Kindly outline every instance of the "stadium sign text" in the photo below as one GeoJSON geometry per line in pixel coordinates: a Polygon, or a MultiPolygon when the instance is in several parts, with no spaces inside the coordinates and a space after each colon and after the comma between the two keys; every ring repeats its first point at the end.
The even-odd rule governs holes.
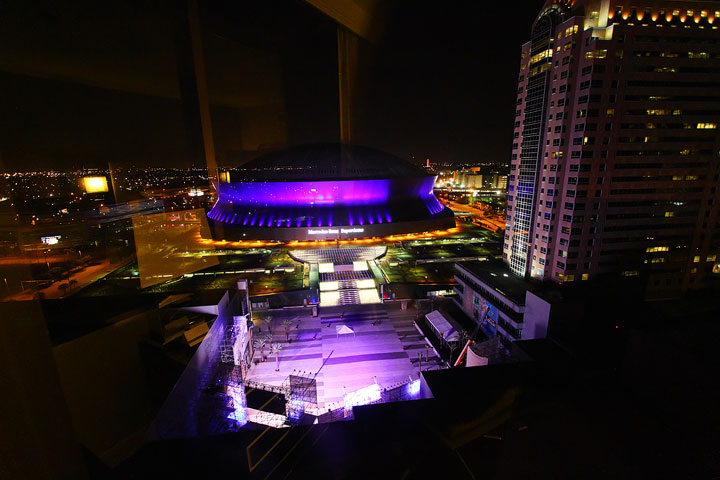
{"type": "Polygon", "coordinates": [[[363,233],[365,228],[356,228],[350,227],[348,228],[334,228],[312,229],[307,230],[308,235],[327,235],[348,234],[363,233]]]}

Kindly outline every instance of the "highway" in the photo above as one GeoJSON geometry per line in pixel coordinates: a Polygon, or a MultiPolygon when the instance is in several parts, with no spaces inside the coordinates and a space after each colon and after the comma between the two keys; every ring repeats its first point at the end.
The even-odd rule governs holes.
{"type": "Polygon", "coordinates": [[[454,211],[459,212],[469,212],[477,222],[492,226],[497,230],[500,231],[505,229],[505,221],[500,214],[492,217],[486,215],[485,210],[469,205],[464,205],[441,198],[439,200],[449,208],[454,211]]]}

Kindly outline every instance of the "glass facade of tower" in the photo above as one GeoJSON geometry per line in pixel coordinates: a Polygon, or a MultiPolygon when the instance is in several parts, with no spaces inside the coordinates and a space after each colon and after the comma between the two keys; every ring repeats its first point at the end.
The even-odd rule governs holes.
{"type": "Polygon", "coordinates": [[[526,87],[524,119],[522,123],[522,141],[518,174],[518,181],[515,196],[516,201],[513,216],[510,264],[511,270],[518,275],[524,275],[527,269],[528,247],[533,228],[533,224],[538,168],[542,159],[545,119],[545,104],[547,97],[548,77],[552,64],[553,15],[544,15],[538,19],[533,29],[528,76],[526,87]]]}

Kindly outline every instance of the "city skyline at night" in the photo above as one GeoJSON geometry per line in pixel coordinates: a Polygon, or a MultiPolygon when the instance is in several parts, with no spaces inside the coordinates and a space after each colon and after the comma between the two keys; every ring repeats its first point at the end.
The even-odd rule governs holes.
{"type": "Polygon", "coordinates": [[[3,479],[249,478],[253,479],[718,478],[720,333],[720,0],[538,0],[511,2],[387,0],[160,0],[156,2],[68,2],[8,0],[0,3],[0,374],[0,469],[3,479]]]}

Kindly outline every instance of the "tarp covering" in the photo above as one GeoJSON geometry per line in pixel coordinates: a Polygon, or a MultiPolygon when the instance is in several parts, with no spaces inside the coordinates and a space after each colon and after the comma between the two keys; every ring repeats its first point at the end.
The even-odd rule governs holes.
{"type": "Polygon", "coordinates": [[[337,325],[336,328],[337,335],[354,334],[355,333],[353,329],[346,325],[337,325]]]}
{"type": "Polygon", "coordinates": [[[430,325],[435,331],[439,337],[443,338],[447,342],[458,342],[461,340],[459,332],[455,328],[439,311],[435,310],[425,315],[425,317],[428,321],[430,325]]]}

